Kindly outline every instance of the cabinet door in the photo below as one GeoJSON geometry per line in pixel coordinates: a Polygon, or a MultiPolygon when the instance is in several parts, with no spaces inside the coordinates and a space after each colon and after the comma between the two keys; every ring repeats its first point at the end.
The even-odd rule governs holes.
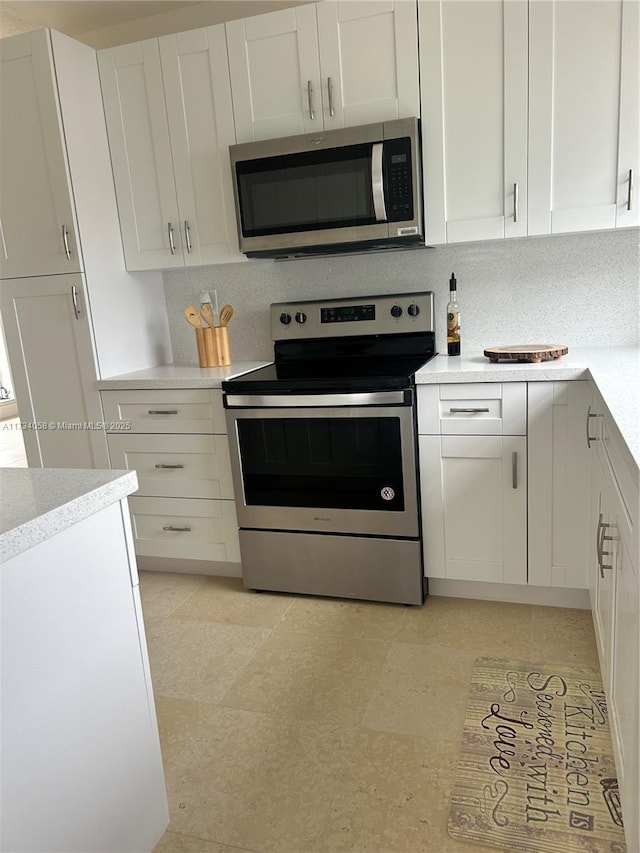
{"type": "Polygon", "coordinates": [[[617,226],[639,224],[638,210],[629,195],[630,181],[638,168],[638,100],[640,96],[638,73],[638,3],[625,0],[596,0],[592,2],[560,2],[530,3],[530,119],[529,234],[543,234],[613,228],[617,226]]]}
{"type": "Polygon", "coordinates": [[[164,88],[171,141],[173,167],[186,265],[207,264],[243,258],[238,249],[235,210],[228,147],[235,142],[235,136],[224,25],[220,25],[164,37],[159,40],[164,88]]]}
{"type": "Polygon", "coordinates": [[[595,453],[592,470],[593,491],[592,496],[592,524],[591,537],[593,553],[596,557],[590,563],[593,572],[594,586],[593,618],[598,647],[603,684],[609,697],[613,662],[613,611],[615,599],[615,583],[616,575],[614,569],[612,548],[603,541],[603,536],[608,534],[608,526],[612,521],[606,468],[599,453],[595,453]]]}
{"type": "Polygon", "coordinates": [[[585,438],[585,426],[591,394],[589,381],[551,382],[528,382],[528,458],[529,462],[528,503],[528,582],[537,586],[587,589],[589,585],[588,562],[588,549],[591,543],[589,524],[590,453],[585,438]]]}
{"type": "Polygon", "coordinates": [[[100,74],[126,265],[128,270],[159,269],[184,265],[182,235],[175,187],[158,40],[152,39],[98,52],[100,74]]]}
{"type": "Polygon", "coordinates": [[[226,27],[236,135],[238,143],[305,133],[323,129],[323,110],[321,96],[315,3],[282,10],[226,23],[226,27]]]}
{"type": "Polygon", "coordinates": [[[76,234],[75,214],[71,192],[49,35],[48,31],[40,30],[0,41],[0,112],[4,120],[0,121],[0,269],[2,278],[73,272],[83,269],[76,234]]]}
{"type": "Polygon", "coordinates": [[[101,427],[102,411],[98,392],[93,388],[96,376],[82,276],[75,274],[5,281],[0,286],[0,307],[17,401],[22,422],[40,427],[29,426],[23,432],[29,467],[80,468],[109,467],[105,436],[101,427]]]}
{"type": "Polygon", "coordinates": [[[523,236],[527,234],[527,90],[528,6],[523,0],[425,0],[419,4],[420,67],[422,98],[422,123],[426,233],[429,244],[523,236]]]}
{"type": "Polygon", "coordinates": [[[449,436],[421,435],[419,439],[420,469],[425,557],[425,573],[428,577],[523,584],[527,582],[526,525],[526,438],[510,436],[449,436]]]}
{"type": "Polygon", "coordinates": [[[324,128],[351,126],[420,115],[418,70],[417,17],[416,3],[412,0],[371,0],[355,3],[345,0],[327,0],[316,5],[319,42],[324,128]]]}
{"type": "Polygon", "coordinates": [[[613,660],[611,697],[612,733],[617,742],[618,749],[616,757],[628,850],[640,850],[640,830],[638,814],[638,803],[640,799],[640,660],[639,656],[640,642],[639,616],[640,604],[637,568],[632,561],[632,525],[622,503],[618,499],[615,514],[615,567],[616,579],[613,660]]]}

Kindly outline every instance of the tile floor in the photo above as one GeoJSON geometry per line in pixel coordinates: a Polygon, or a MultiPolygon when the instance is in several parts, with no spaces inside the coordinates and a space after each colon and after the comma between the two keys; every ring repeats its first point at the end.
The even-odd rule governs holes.
{"type": "Polygon", "coordinates": [[[473,659],[481,655],[548,662],[599,664],[589,611],[430,597],[422,608],[243,591],[240,580],[141,571],[141,591],[172,822],[155,853],[241,853],[478,853],[495,849],[455,841],[447,835],[448,802],[462,732],[473,659]]]}

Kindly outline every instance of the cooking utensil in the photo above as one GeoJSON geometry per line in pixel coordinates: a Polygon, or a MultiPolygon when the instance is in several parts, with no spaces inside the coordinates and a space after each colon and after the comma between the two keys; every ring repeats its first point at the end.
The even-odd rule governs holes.
{"type": "Polygon", "coordinates": [[[228,304],[224,304],[220,310],[220,325],[227,326],[231,320],[234,313],[234,310],[232,306],[228,304]]]}
{"type": "Polygon", "coordinates": [[[208,326],[213,328],[215,326],[215,322],[213,310],[210,302],[202,302],[200,308],[200,314],[202,318],[208,326]]]}
{"type": "Polygon", "coordinates": [[[184,315],[188,323],[195,328],[202,328],[203,326],[201,318],[199,314],[193,305],[189,305],[184,311],[184,315]]]}

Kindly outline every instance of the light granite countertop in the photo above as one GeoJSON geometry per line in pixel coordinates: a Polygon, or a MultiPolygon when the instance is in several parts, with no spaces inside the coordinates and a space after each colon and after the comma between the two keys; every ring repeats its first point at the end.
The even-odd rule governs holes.
{"type": "Polygon", "coordinates": [[[0,562],[6,561],[136,491],[138,487],[136,471],[110,470],[19,468],[0,468],[0,562]]]}
{"type": "Polygon", "coordinates": [[[271,362],[265,360],[253,362],[238,362],[228,366],[203,368],[191,365],[167,365],[149,368],[96,381],[96,387],[100,390],[117,390],[136,389],[141,390],[219,388],[223,380],[249,372],[271,362]]]}
{"type": "Polygon", "coordinates": [[[416,384],[484,382],[542,381],[586,379],[592,379],[601,395],[638,469],[640,469],[640,347],[613,347],[609,348],[572,348],[562,358],[537,364],[504,363],[492,364],[481,352],[452,357],[438,355],[416,373],[416,384]]]}

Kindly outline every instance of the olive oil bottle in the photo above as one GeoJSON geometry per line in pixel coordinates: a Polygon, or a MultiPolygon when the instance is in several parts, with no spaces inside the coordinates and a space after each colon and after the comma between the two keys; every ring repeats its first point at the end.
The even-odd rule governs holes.
{"type": "Polygon", "coordinates": [[[447,351],[449,356],[455,356],[460,355],[460,313],[457,298],[457,282],[454,274],[452,272],[449,284],[450,288],[450,296],[447,308],[447,351]]]}

